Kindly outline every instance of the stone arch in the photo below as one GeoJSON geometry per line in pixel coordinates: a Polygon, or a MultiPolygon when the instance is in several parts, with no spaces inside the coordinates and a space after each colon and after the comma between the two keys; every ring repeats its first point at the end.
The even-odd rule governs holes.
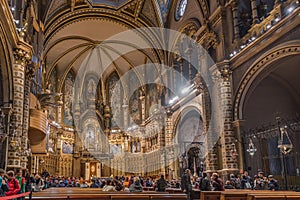
{"type": "Polygon", "coordinates": [[[245,100],[251,86],[255,81],[257,77],[273,63],[283,58],[294,55],[299,55],[300,53],[300,41],[298,40],[293,40],[295,41],[290,41],[277,46],[268,51],[260,57],[257,60],[248,70],[243,77],[241,82],[239,84],[238,89],[236,95],[234,99],[234,120],[244,119],[243,118],[243,111],[245,100]]]}
{"type": "Polygon", "coordinates": [[[6,37],[5,36],[2,25],[0,22],[0,70],[0,79],[1,83],[0,84],[0,104],[5,103],[11,102],[13,97],[12,93],[13,89],[12,77],[11,60],[11,53],[9,50],[7,42],[8,41],[6,37]]]}

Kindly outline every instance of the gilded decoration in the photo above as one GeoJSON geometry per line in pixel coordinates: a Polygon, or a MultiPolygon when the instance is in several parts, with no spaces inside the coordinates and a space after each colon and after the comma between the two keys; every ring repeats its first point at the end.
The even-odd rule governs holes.
{"type": "Polygon", "coordinates": [[[30,53],[27,52],[27,51],[20,49],[16,49],[13,53],[14,55],[16,65],[17,64],[19,64],[23,66],[27,65],[31,60],[31,56],[30,53]]]}

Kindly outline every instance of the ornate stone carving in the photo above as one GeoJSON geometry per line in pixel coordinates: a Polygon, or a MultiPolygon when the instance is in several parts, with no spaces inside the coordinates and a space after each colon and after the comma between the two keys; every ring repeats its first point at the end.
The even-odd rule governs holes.
{"type": "Polygon", "coordinates": [[[31,61],[31,57],[30,53],[27,52],[27,51],[20,49],[16,49],[13,53],[15,60],[15,64],[19,64],[23,66],[24,66],[30,62],[31,61]]]}

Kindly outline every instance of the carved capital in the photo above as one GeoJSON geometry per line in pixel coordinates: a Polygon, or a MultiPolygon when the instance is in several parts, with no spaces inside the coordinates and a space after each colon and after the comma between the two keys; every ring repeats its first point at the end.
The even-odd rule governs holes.
{"type": "Polygon", "coordinates": [[[223,79],[223,80],[227,81],[229,80],[232,73],[232,71],[229,67],[229,65],[226,65],[219,68],[219,69],[221,76],[223,79]]]}
{"type": "Polygon", "coordinates": [[[31,56],[29,52],[28,54],[28,52],[18,48],[16,49],[15,49],[13,53],[15,61],[14,63],[17,64],[21,64],[19,65],[25,66],[29,63],[31,62],[31,56]]]}
{"type": "Polygon", "coordinates": [[[34,78],[35,74],[35,67],[31,62],[29,65],[27,65],[25,73],[26,71],[26,79],[31,80],[34,78]]]}

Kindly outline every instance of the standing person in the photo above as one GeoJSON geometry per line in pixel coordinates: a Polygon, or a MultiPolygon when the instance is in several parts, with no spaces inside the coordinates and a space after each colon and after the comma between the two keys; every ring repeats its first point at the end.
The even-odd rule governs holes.
{"type": "Polygon", "coordinates": [[[184,174],[183,175],[181,179],[181,188],[183,192],[187,194],[187,199],[190,200],[191,198],[192,186],[190,177],[191,175],[191,171],[188,169],[186,169],[184,174]]]}
{"type": "Polygon", "coordinates": [[[8,179],[7,183],[8,183],[9,190],[10,191],[6,192],[6,196],[10,196],[18,194],[20,190],[20,186],[18,180],[16,180],[16,178],[14,176],[14,172],[12,171],[8,171],[7,174],[8,175],[8,179]]]}
{"type": "Polygon", "coordinates": [[[167,187],[167,182],[164,178],[164,175],[161,175],[161,178],[158,180],[156,185],[158,193],[159,192],[165,192],[167,187]]]}
{"type": "MultiPolygon", "coordinates": [[[[20,187],[20,192],[18,194],[26,193],[25,192],[25,179],[22,175],[22,170],[17,170],[16,173],[16,179],[18,180],[20,187]]],[[[26,198],[25,197],[22,197],[18,198],[18,200],[22,200],[26,198]]]]}
{"type": "Polygon", "coordinates": [[[203,172],[202,174],[202,178],[200,179],[199,188],[201,191],[211,191],[211,187],[210,180],[209,180],[206,172],[203,172]]]}
{"type": "Polygon", "coordinates": [[[29,197],[30,200],[32,199],[32,193],[33,189],[32,186],[35,182],[35,180],[33,176],[27,171],[26,170],[25,181],[25,192],[30,192],[29,197]]]}

